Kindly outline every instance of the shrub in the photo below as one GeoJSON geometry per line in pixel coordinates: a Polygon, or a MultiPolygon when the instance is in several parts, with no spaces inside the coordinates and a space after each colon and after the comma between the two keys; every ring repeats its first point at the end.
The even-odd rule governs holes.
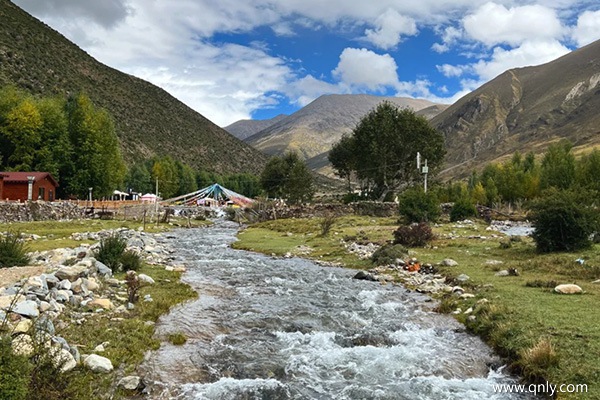
{"type": "Polygon", "coordinates": [[[423,223],[416,223],[409,226],[400,226],[394,233],[394,244],[398,244],[410,247],[422,247],[424,246],[434,239],[434,235],[430,226],[426,223],[422,222],[423,223]]]}
{"type": "Polygon", "coordinates": [[[113,234],[101,240],[99,248],[96,254],[96,259],[103,263],[111,269],[113,273],[118,272],[121,267],[121,258],[127,246],[127,241],[118,234],[113,234]]]}
{"type": "Polygon", "coordinates": [[[398,244],[389,244],[384,246],[383,246],[373,253],[371,260],[374,264],[379,265],[387,265],[395,263],[396,259],[403,259],[408,257],[408,253],[407,249],[403,246],[398,244]]]}
{"type": "Polygon", "coordinates": [[[415,187],[405,190],[399,197],[399,213],[406,223],[421,222],[435,222],[439,217],[441,213],[438,198],[431,192],[425,193],[421,187],[415,187]]]}
{"type": "Polygon", "coordinates": [[[591,199],[596,198],[592,194],[581,190],[577,192],[554,189],[550,189],[540,198],[532,204],[530,218],[535,229],[532,235],[539,252],[572,251],[589,248],[592,243],[590,237],[599,227],[599,218],[596,210],[590,205],[591,199]]]}
{"type": "Polygon", "coordinates": [[[0,238],[0,268],[4,268],[27,265],[30,260],[28,254],[27,256],[28,249],[24,242],[20,238],[20,234],[10,232],[5,236],[0,238]]]}
{"type": "Polygon", "coordinates": [[[522,369],[523,375],[529,380],[537,383],[545,381],[548,375],[549,369],[558,365],[559,363],[559,358],[555,351],[551,342],[547,339],[542,339],[533,346],[520,352],[520,357],[519,364],[522,369]]]}
{"type": "Polygon", "coordinates": [[[321,234],[322,238],[328,235],[331,229],[337,220],[337,216],[333,214],[328,214],[322,218],[320,222],[321,234]]]}
{"type": "Polygon", "coordinates": [[[120,260],[121,266],[124,271],[130,271],[128,270],[137,271],[142,267],[142,260],[139,254],[132,250],[127,250],[121,255],[120,260]]]}
{"type": "Polygon", "coordinates": [[[174,345],[175,345],[179,346],[184,344],[187,342],[187,338],[183,333],[177,332],[179,333],[173,333],[168,335],[168,340],[174,345]]]}
{"type": "Polygon", "coordinates": [[[478,213],[475,206],[470,199],[466,197],[462,197],[457,201],[454,204],[450,212],[450,221],[454,222],[462,220],[466,218],[475,216],[478,213]]]}

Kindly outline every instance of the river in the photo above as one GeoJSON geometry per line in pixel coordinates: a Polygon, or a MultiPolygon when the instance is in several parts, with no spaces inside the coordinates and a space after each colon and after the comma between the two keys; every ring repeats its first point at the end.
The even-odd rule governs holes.
{"type": "Polygon", "coordinates": [[[409,292],[401,286],[353,280],[355,271],[343,268],[323,267],[301,258],[281,259],[229,248],[237,232],[237,224],[218,222],[210,228],[175,231],[170,240],[188,269],[182,279],[199,292],[199,299],[176,307],[157,323],[157,334],[163,338],[170,333],[181,332],[188,337],[187,343],[179,347],[164,341],[160,349],[147,355],[142,370],[151,390],[149,399],[217,399],[222,400],[283,399],[517,399],[516,395],[494,394],[493,384],[516,383],[513,378],[491,368],[499,361],[479,339],[466,333],[463,327],[450,317],[432,312],[433,303],[424,296],[409,292]]]}

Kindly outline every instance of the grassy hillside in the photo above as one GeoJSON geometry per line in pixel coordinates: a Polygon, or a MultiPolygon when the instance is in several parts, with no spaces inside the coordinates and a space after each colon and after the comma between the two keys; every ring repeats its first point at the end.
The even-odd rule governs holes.
{"type": "Polygon", "coordinates": [[[154,155],[169,155],[194,167],[220,173],[243,172],[259,172],[267,159],[260,153],[232,136],[161,89],[147,82],[101,64],[60,34],[26,13],[8,0],[0,0],[0,86],[13,84],[34,94],[66,96],[73,93],[84,92],[98,105],[105,108],[113,115],[124,156],[127,162],[148,158],[154,155]]]}

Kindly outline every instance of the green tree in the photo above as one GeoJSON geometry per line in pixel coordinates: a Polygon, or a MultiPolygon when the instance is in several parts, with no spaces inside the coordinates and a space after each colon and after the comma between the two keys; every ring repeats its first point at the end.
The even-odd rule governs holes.
{"type": "Polygon", "coordinates": [[[127,188],[139,193],[146,193],[153,192],[152,177],[147,165],[147,163],[135,163],[129,170],[125,180],[127,188]]]}
{"type": "Polygon", "coordinates": [[[423,189],[419,186],[414,186],[403,191],[400,195],[398,200],[399,206],[398,206],[400,215],[404,220],[407,223],[435,222],[439,217],[441,213],[439,201],[435,194],[431,191],[425,193],[423,189]]]}
{"type": "Polygon", "coordinates": [[[4,135],[13,144],[13,150],[7,159],[7,164],[12,170],[19,171],[29,171],[33,170],[36,153],[39,148],[41,136],[40,130],[42,126],[42,118],[36,105],[32,99],[26,99],[10,110],[6,117],[6,124],[4,128],[4,135]]]}
{"type": "Polygon", "coordinates": [[[280,157],[272,157],[267,164],[261,175],[260,181],[263,189],[269,197],[283,197],[293,204],[311,200],[314,192],[312,175],[306,164],[296,153],[289,152],[280,157]]]}
{"type": "Polygon", "coordinates": [[[177,195],[181,195],[190,193],[198,190],[195,173],[193,169],[187,165],[179,161],[175,163],[177,170],[177,177],[179,182],[179,186],[178,190],[177,195]]]}
{"type": "Polygon", "coordinates": [[[349,193],[352,191],[351,182],[352,174],[356,169],[356,155],[355,142],[353,136],[343,135],[339,142],[338,142],[333,146],[328,155],[328,159],[331,163],[337,175],[341,178],[346,180],[347,184],[347,188],[349,193]]]}
{"type": "MultiPolygon", "coordinates": [[[[416,115],[414,111],[407,109],[399,109],[390,102],[382,102],[362,119],[352,133],[352,146],[343,143],[342,148],[349,147],[354,148],[347,162],[335,161],[338,167],[345,166],[354,170],[360,180],[366,181],[366,186],[371,188],[371,193],[373,197],[385,198],[388,193],[419,179],[421,174],[415,167],[416,152],[420,152],[423,159],[427,159],[431,174],[441,165],[445,153],[444,146],[444,139],[441,133],[430,126],[426,118],[416,115]]],[[[345,175],[344,171],[338,169],[338,175],[345,175]]]]}
{"type": "Polygon", "coordinates": [[[598,231],[599,225],[599,218],[598,211],[592,203],[595,196],[586,190],[560,190],[553,187],[547,191],[538,199],[534,202],[531,208],[530,218],[536,230],[532,235],[539,252],[567,251],[573,251],[588,248],[592,245],[590,238],[591,234],[598,231]]]}
{"type": "Polygon", "coordinates": [[[42,120],[42,125],[40,131],[42,145],[37,154],[37,160],[35,170],[50,172],[56,180],[60,182],[63,176],[68,176],[69,172],[73,170],[71,162],[73,150],[68,133],[68,121],[64,110],[65,102],[62,98],[46,98],[38,101],[38,107],[42,120]]]}
{"type": "Polygon", "coordinates": [[[576,182],[583,187],[600,192],[600,152],[598,149],[594,149],[591,153],[583,156],[576,165],[576,182]]]}
{"type": "Polygon", "coordinates": [[[87,187],[92,187],[97,197],[110,195],[114,189],[121,185],[126,172],[125,166],[120,153],[119,145],[112,119],[105,110],[96,108],[87,96],[81,94],[70,99],[67,104],[67,112],[69,124],[69,137],[74,149],[73,156],[73,173],[68,181],[70,193],[84,197],[88,191],[87,187]]]}
{"type": "Polygon", "coordinates": [[[541,167],[541,187],[544,189],[552,187],[560,189],[566,189],[570,187],[575,180],[575,159],[573,154],[571,153],[572,145],[568,140],[561,140],[560,142],[550,145],[542,160],[541,167]]]}
{"type": "Polygon", "coordinates": [[[163,199],[167,199],[176,196],[180,187],[178,173],[176,164],[170,156],[166,156],[154,159],[152,167],[152,181],[155,182],[158,178],[159,191],[163,199]]]}

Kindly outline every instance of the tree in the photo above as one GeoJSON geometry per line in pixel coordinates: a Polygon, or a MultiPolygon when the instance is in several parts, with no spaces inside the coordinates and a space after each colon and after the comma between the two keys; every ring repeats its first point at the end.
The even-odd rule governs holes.
{"type": "Polygon", "coordinates": [[[542,160],[541,171],[541,185],[543,189],[554,187],[560,189],[565,189],[570,188],[575,179],[575,159],[573,154],[571,153],[572,145],[568,140],[561,140],[561,142],[550,145],[542,160]]]}
{"type": "Polygon", "coordinates": [[[88,191],[88,187],[92,187],[97,197],[110,195],[115,188],[121,185],[126,171],[119,147],[118,139],[115,132],[114,124],[110,115],[105,110],[96,108],[87,96],[81,94],[68,100],[67,105],[68,127],[70,141],[74,149],[73,156],[73,172],[68,181],[70,193],[84,197],[88,191]]]}
{"type": "Polygon", "coordinates": [[[359,179],[367,182],[366,186],[370,187],[372,197],[385,198],[389,191],[394,191],[419,179],[421,174],[417,169],[415,163],[417,152],[420,152],[423,159],[427,159],[431,174],[441,165],[445,153],[444,146],[444,139],[441,133],[430,126],[426,118],[417,115],[411,109],[400,109],[389,102],[382,102],[361,120],[353,131],[351,140],[343,139],[342,143],[336,144],[334,155],[338,156],[334,167],[339,175],[346,176],[348,168],[355,171],[359,179]]]}
{"type": "Polygon", "coordinates": [[[355,166],[356,162],[354,154],[355,152],[355,146],[353,137],[347,135],[343,135],[339,142],[333,146],[328,155],[328,159],[331,163],[337,175],[341,178],[347,180],[348,192],[352,192],[351,183],[352,172],[357,168],[355,166]]]}
{"type": "Polygon", "coordinates": [[[130,168],[126,177],[125,183],[127,188],[139,193],[144,193],[153,192],[152,177],[148,168],[147,163],[136,163],[130,168]]]}
{"type": "Polygon", "coordinates": [[[312,175],[306,164],[296,153],[289,152],[280,157],[272,157],[267,164],[261,175],[260,181],[263,189],[269,197],[283,197],[293,204],[311,200],[314,192],[312,175]]]}
{"type": "Polygon", "coordinates": [[[152,167],[152,181],[155,182],[158,178],[159,190],[162,198],[167,199],[176,196],[180,187],[179,184],[178,174],[176,164],[170,156],[166,156],[159,158],[155,158],[152,167]]]}
{"type": "Polygon", "coordinates": [[[8,113],[6,119],[6,125],[4,131],[5,135],[14,147],[12,153],[7,159],[7,163],[10,168],[16,171],[32,171],[34,165],[36,153],[40,145],[41,136],[40,131],[42,124],[42,118],[35,104],[32,99],[25,99],[8,113]]]}
{"type": "Polygon", "coordinates": [[[399,213],[406,223],[435,222],[439,217],[441,213],[439,201],[432,191],[425,193],[423,189],[419,186],[415,186],[406,190],[399,196],[398,203],[399,213]]]}
{"type": "Polygon", "coordinates": [[[538,251],[542,252],[565,251],[573,251],[588,248],[592,245],[590,238],[591,234],[598,231],[599,225],[598,210],[593,205],[594,194],[584,190],[562,190],[551,188],[532,204],[530,217],[536,230],[532,234],[538,251]]]}

